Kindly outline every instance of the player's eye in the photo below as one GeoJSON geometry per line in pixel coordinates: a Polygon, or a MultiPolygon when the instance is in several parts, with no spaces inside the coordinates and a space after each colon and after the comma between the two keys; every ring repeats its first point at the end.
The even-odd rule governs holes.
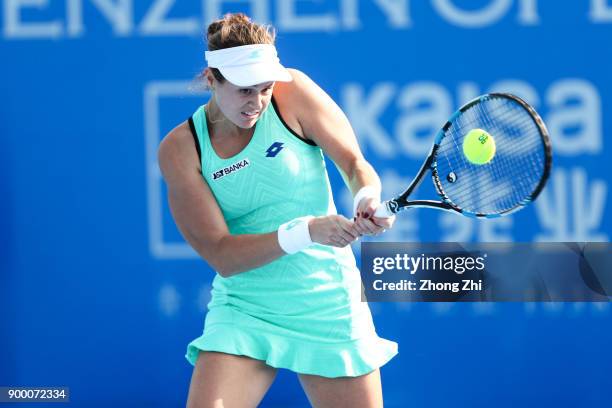
{"type": "Polygon", "coordinates": [[[252,93],[252,89],[246,88],[242,88],[244,89],[240,89],[239,92],[243,95],[250,95],[252,93]]]}

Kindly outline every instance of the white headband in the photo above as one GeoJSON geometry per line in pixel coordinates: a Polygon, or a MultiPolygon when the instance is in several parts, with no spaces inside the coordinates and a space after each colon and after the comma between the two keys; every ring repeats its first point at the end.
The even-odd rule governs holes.
{"type": "Polygon", "coordinates": [[[276,81],[280,81],[287,82],[293,80],[287,69],[280,64],[276,49],[273,45],[267,44],[253,44],[205,52],[205,57],[209,67],[219,69],[225,78],[232,83],[238,86],[250,86],[265,82],[276,81]]]}

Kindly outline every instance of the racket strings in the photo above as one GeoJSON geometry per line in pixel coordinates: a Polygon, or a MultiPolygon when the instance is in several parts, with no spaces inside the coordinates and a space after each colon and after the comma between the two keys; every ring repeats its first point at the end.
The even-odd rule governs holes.
{"type": "MultiPolygon", "coordinates": [[[[462,150],[459,146],[456,135],[466,133],[478,124],[476,119],[467,120],[467,116],[463,121],[457,122],[456,131],[448,135],[453,138],[454,145],[457,152],[462,152],[462,150]]],[[[495,124],[484,110],[482,104],[478,104],[475,108],[480,110],[479,117],[486,126],[480,126],[490,129],[494,128],[495,124]]],[[[504,110],[501,115],[497,114],[499,121],[508,121],[511,112],[507,110],[504,110]]],[[[477,170],[477,168],[467,162],[465,157],[462,153],[459,155],[461,158],[463,163],[467,169],[473,170],[477,170]]],[[[521,150],[533,150],[531,146],[526,146],[529,148],[521,150]]],[[[516,122],[515,125],[519,125],[524,124],[516,122]]],[[[509,155],[515,152],[508,151],[509,155]]],[[[503,160],[505,156],[501,156],[501,160],[503,160]]],[[[472,113],[468,111],[465,115],[472,113]]],[[[530,122],[526,124],[529,126],[530,122]]],[[[530,121],[527,117],[526,119],[530,121]]],[[[499,146],[499,141],[497,143],[499,146]]]]}
{"type": "MultiPolygon", "coordinates": [[[[482,174],[476,175],[478,169],[473,166],[468,166],[465,168],[470,170],[471,176],[467,183],[463,183],[463,189],[459,183],[453,194],[458,197],[462,195],[467,199],[463,207],[473,207],[478,203],[485,205],[493,202],[498,206],[497,210],[510,208],[524,199],[525,195],[531,192],[530,183],[525,183],[523,178],[517,178],[504,181],[503,175],[500,170],[505,169],[506,174],[513,165],[515,170],[528,171],[528,169],[524,168],[524,164],[534,163],[534,160],[523,161],[520,166],[516,163],[511,163],[510,156],[505,156],[500,154],[497,162],[497,166],[490,166],[489,173],[478,172],[482,174]],[[478,188],[477,194],[471,194],[474,185],[478,188]],[[487,184],[492,185],[490,189],[485,188],[487,184]]],[[[494,128],[488,123],[488,129],[494,128]]],[[[521,146],[524,148],[525,144],[521,146]]]]}
{"type": "MultiPolygon", "coordinates": [[[[513,157],[522,157],[521,163],[531,165],[531,169],[536,175],[543,168],[544,164],[539,154],[534,157],[525,157],[525,152],[538,152],[537,148],[541,143],[541,139],[539,136],[539,130],[534,124],[530,115],[523,115],[521,121],[516,121],[514,131],[518,128],[526,132],[533,131],[537,132],[534,137],[526,139],[528,142],[523,145],[514,144],[515,149],[507,149],[509,155],[513,157]],[[535,162],[540,162],[539,167],[535,162]]],[[[533,185],[523,178],[517,178],[514,182],[518,182],[523,189],[519,188],[510,189],[516,195],[506,197],[507,206],[511,207],[524,199],[525,194],[531,194],[533,185]]],[[[496,166],[490,167],[497,179],[501,179],[504,174],[500,174],[501,168],[507,168],[516,164],[507,159],[507,155],[501,154],[500,157],[501,166],[496,166]]],[[[487,126],[494,129],[495,125],[494,120],[487,113],[483,104],[478,104],[477,108],[487,126]]],[[[512,111],[505,108],[499,118],[502,123],[509,123],[509,116],[512,111]]],[[[499,106],[504,107],[510,101],[506,101],[506,104],[499,106]]],[[[502,110],[498,106],[496,110],[502,110]]],[[[516,135],[520,138],[520,132],[516,135]]],[[[488,198],[485,194],[484,199],[488,198]]]]}
{"type": "MultiPolygon", "coordinates": [[[[485,173],[476,175],[472,165],[466,168],[470,170],[470,175],[463,184],[463,188],[459,187],[452,192],[453,198],[457,197],[456,201],[460,198],[464,200],[463,208],[476,212],[502,211],[513,207],[525,199],[526,195],[530,194],[533,186],[529,183],[525,183],[524,179],[504,180],[503,176],[500,172],[500,168],[505,167],[507,168],[512,165],[509,161],[500,156],[500,161],[501,165],[490,168],[489,174],[485,173]],[[496,208],[487,208],[488,204],[495,204],[496,208]],[[479,210],[476,206],[477,204],[485,209],[479,210]],[[491,187],[487,189],[487,183],[491,187]],[[477,190],[473,192],[475,186],[477,190]]],[[[532,163],[535,161],[527,161],[527,163],[532,163]]],[[[515,164],[517,169],[521,168],[515,164]]],[[[528,169],[522,169],[523,172],[528,169]]]]}
{"type": "Polygon", "coordinates": [[[505,212],[523,203],[530,198],[543,175],[545,164],[545,151],[540,130],[527,110],[521,105],[511,99],[498,97],[485,100],[477,103],[455,118],[438,147],[437,158],[444,158],[436,163],[441,191],[454,205],[469,212],[485,214],[505,212]],[[471,130],[477,128],[485,129],[494,139],[497,147],[495,156],[489,163],[482,165],[471,164],[464,156],[462,146],[464,136],[471,130]],[[458,177],[454,183],[445,178],[452,172],[458,177]]]}
{"type": "MultiPolygon", "coordinates": [[[[499,166],[492,166],[490,169],[497,180],[501,179],[502,175],[500,172],[500,167],[507,167],[511,165],[506,159],[504,155],[499,155],[499,162],[506,162],[499,166]]],[[[463,154],[457,155],[460,157],[465,169],[472,175],[472,179],[475,176],[479,166],[469,165],[468,164],[463,154]]],[[[494,124],[489,118],[483,110],[481,106],[476,107],[481,110],[480,115],[486,125],[486,128],[490,129],[494,128],[494,124]]],[[[491,196],[497,196],[498,192],[492,191],[489,195],[485,194],[481,194],[478,198],[480,200],[486,199],[491,196]]],[[[466,120],[465,123],[458,127],[459,132],[468,126],[473,127],[474,123],[466,120]]],[[[464,183],[464,189],[459,188],[454,192],[457,194],[465,193],[465,190],[471,188],[469,184],[464,183]]],[[[457,142],[457,139],[454,134],[451,134],[455,147],[455,151],[461,151],[457,142]]],[[[500,120],[505,119],[500,116],[498,116],[500,120]]],[[[517,201],[515,197],[512,201],[513,202],[517,201]]],[[[515,189],[514,191],[519,191],[519,189],[515,189]]],[[[450,160],[446,161],[450,164],[450,160]]]]}

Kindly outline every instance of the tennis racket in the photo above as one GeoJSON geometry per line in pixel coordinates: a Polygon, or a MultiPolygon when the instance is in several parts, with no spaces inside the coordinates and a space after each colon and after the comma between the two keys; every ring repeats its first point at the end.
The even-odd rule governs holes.
{"type": "MultiPolygon", "coordinates": [[[[544,123],[535,110],[519,97],[505,93],[489,93],[470,101],[455,112],[437,134],[429,155],[408,188],[396,198],[383,202],[374,215],[380,217],[387,217],[407,208],[432,208],[450,211],[471,217],[493,218],[509,214],[523,208],[535,199],[542,190],[549,176],[552,162],[552,153],[549,135],[544,123]],[[491,143],[486,137],[494,138],[493,155],[476,161],[467,153],[464,143],[475,142],[469,135],[473,129],[487,136],[478,140],[491,143]],[[440,200],[409,200],[429,172],[440,200]]],[[[467,145],[468,153],[470,147],[481,147],[472,143],[467,145]]]]}

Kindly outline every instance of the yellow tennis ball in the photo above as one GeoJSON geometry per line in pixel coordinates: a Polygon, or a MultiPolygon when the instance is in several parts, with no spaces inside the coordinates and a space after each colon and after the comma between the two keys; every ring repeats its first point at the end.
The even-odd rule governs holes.
{"type": "Polygon", "coordinates": [[[467,133],[463,141],[463,152],[466,158],[473,164],[482,165],[491,161],[495,155],[496,147],[494,138],[487,132],[481,129],[473,129],[467,133]]]}

